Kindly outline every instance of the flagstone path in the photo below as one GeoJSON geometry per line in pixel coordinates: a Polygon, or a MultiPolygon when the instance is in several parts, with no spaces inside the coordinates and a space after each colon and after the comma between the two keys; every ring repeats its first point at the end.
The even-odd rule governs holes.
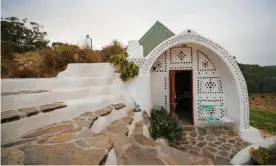
{"type": "Polygon", "coordinates": [[[143,131],[145,127],[142,120],[134,123],[133,118],[140,112],[134,112],[133,107],[129,110],[127,110],[126,116],[112,122],[99,133],[95,133],[90,130],[94,122],[103,116],[107,116],[114,111],[126,111],[124,108],[126,105],[122,103],[118,103],[99,110],[84,113],[72,119],[42,127],[28,132],[18,139],[7,142],[1,146],[1,164],[24,165],[84,165],[103,165],[107,161],[111,161],[111,165],[161,165],[168,164],[189,165],[193,164],[200,165],[212,165],[212,160],[197,154],[193,154],[188,152],[184,152],[166,145],[157,143],[157,142],[143,135],[143,131]],[[112,157],[111,150],[115,153],[115,160],[112,161],[107,158],[112,157]],[[133,122],[134,127],[131,133],[129,128],[133,122]]]}
{"type": "Polygon", "coordinates": [[[174,147],[183,151],[186,151],[194,154],[198,154],[212,159],[214,164],[217,165],[228,165],[230,164],[230,160],[234,157],[234,155],[242,149],[250,145],[249,143],[242,140],[239,136],[235,134],[231,131],[224,132],[224,133],[212,131],[208,131],[208,134],[206,130],[206,129],[201,128],[190,125],[184,125],[184,135],[180,142],[180,144],[176,145],[171,145],[174,147]]]}

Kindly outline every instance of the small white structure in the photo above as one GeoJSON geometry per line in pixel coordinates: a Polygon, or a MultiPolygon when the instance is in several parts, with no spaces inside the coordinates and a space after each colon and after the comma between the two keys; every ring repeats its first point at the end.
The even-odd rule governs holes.
{"type": "Polygon", "coordinates": [[[130,41],[128,43],[127,51],[128,55],[132,56],[129,58],[133,57],[138,58],[143,58],[143,46],[140,45],[138,41],[134,40],[130,41]]]}
{"type": "MultiPolygon", "coordinates": [[[[141,100],[136,102],[143,103],[143,99],[148,102],[147,108],[157,105],[165,107],[169,112],[176,112],[180,109],[179,114],[186,109],[187,111],[184,116],[189,112],[191,116],[189,117],[192,124],[199,125],[203,122],[203,117],[209,116],[219,118],[226,116],[231,118],[236,121],[236,128],[239,135],[247,141],[253,142],[261,140],[260,133],[249,125],[249,108],[247,86],[244,78],[234,58],[225,50],[219,45],[203,37],[191,30],[186,30],[177,35],[172,35],[166,39],[161,39],[160,44],[158,44],[143,58],[134,56],[130,54],[129,59],[133,61],[140,67],[139,76],[137,80],[142,79],[140,87],[146,87],[151,91],[147,94],[145,93],[141,100]],[[200,108],[204,105],[210,105],[215,108],[205,110],[200,108]],[[184,100],[184,108],[175,108],[175,104],[180,105],[184,100]],[[185,107],[190,104],[190,107],[186,108],[185,107]]],[[[149,40],[156,40],[160,35],[151,35],[147,31],[146,35],[149,40]],[[153,39],[149,36],[155,36],[153,39]]],[[[158,28],[157,24],[162,24],[158,22],[148,31],[154,33],[159,31],[151,29],[158,28]]],[[[148,42],[144,38],[142,44],[148,42]]],[[[163,30],[164,32],[164,26],[162,25],[163,30]]],[[[149,47],[144,45],[144,47],[149,47]]]]}

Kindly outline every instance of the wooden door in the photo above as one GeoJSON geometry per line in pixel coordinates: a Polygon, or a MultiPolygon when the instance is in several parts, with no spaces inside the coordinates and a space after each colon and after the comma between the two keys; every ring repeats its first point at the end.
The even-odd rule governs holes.
{"type": "Polygon", "coordinates": [[[175,71],[170,71],[170,111],[174,116],[176,113],[176,98],[175,83],[175,71]]]}

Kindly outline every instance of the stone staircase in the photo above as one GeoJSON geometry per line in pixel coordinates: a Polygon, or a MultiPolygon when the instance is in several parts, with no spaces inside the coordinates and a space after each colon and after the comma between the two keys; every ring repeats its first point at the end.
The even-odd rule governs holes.
{"type": "Polygon", "coordinates": [[[108,63],[96,63],[94,64],[69,64],[66,70],[58,74],[57,78],[27,79],[5,79],[1,81],[2,88],[1,101],[1,121],[2,125],[1,129],[2,135],[2,143],[8,140],[19,136],[28,131],[36,128],[54,123],[61,122],[76,116],[81,113],[102,108],[102,107],[107,105],[121,102],[126,103],[132,103],[127,94],[122,88],[122,86],[115,81],[113,76],[114,70],[112,66],[108,63]],[[63,104],[64,108],[55,108],[53,106],[57,104],[57,102],[63,104]],[[53,108],[49,111],[43,111],[44,106],[52,106],[53,108]]]}
{"type": "Polygon", "coordinates": [[[201,156],[197,156],[186,152],[182,152],[165,144],[161,144],[149,138],[144,135],[147,125],[141,116],[142,112],[134,112],[134,107],[126,105],[122,103],[109,105],[101,109],[85,112],[71,119],[57,123],[52,124],[31,130],[21,136],[17,139],[8,142],[2,145],[1,164],[23,165],[21,164],[30,165],[107,165],[167,165],[212,165],[212,160],[201,156]],[[101,130],[98,122],[105,118],[110,123],[101,124],[101,130]],[[133,126],[133,130],[129,129],[133,126]]]}
{"type": "Polygon", "coordinates": [[[158,143],[150,138],[147,123],[143,118],[142,111],[136,112],[128,90],[113,77],[114,71],[112,67],[106,63],[101,64],[69,64],[66,70],[58,75],[56,78],[34,79],[12,79],[2,80],[2,93],[1,97],[2,103],[1,132],[2,136],[1,143],[1,163],[16,165],[20,164],[31,165],[103,165],[142,165],[179,165],[184,164],[188,165],[192,164],[199,165],[213,165],[210,159],[178,150],[167,145],[158,143]]]}

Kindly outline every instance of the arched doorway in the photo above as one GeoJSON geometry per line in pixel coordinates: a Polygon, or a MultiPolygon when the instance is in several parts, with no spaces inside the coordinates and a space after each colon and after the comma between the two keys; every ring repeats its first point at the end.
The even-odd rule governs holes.
{"type": "Polygon", "coordinates": [[[201,119],[201,114],[200,105],[207,103],[211,103],[216,106],[216,110],[209,110],[210,114],[216,114],[216,116],[221,116],[226,112],[237,121],[237,129],[246,129],[249,127],[248,100],[246,84],[244,79],[235,60],[220,46],[207,39],[200,36],[192,31],[188,31],[172,37],[159,44],[147,57],[140,71],[140,75],[149,76],[151,81],[151,97],[153,105],[162,105],[170,111],[169,78],[169,74],[170,70],[178,70],[189,69],[193,70],[193,112],[194,117],[193,120],[195,125],[199,124],[201,119]],[[215,90],[209,90],[213,88],[215,90]]]}

